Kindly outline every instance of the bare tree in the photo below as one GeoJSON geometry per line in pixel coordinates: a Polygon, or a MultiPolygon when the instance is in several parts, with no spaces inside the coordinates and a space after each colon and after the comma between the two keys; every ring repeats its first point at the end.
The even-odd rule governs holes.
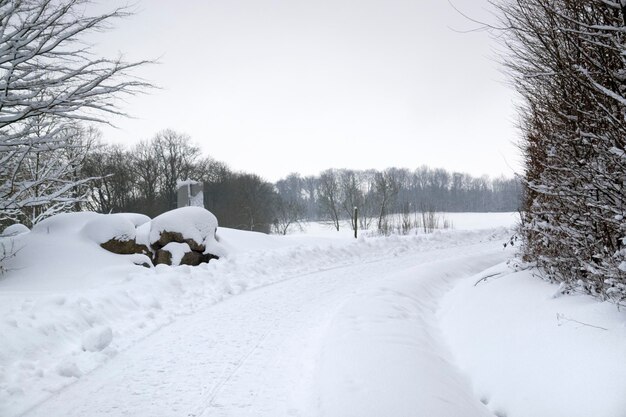
{"type": "Polygon", "coordinates": [[[341,190],[341,207],[346,216],[349,218],[352,230],[358,227],[357,220],[354,218],[355,214],[355,208],[361,208],[363,213],[363,193],[361,180],[363,179],[355,171],[349,170],[342,170],[339,174],[339,178],[341,190]]]}
{"type": "Polygon", "coordinates": [[[386,217],[389,213],[389,209],[392,205],[398,193],[398,179],[396,173],[393,169],[388,169],[375,175],[375,195],[377,196],[378,204],[378,221],[377,226],[379,231],[385,231],[386,227],[386,217]]]}
{"type": "Polygon", "coordinates": [[[290,227],[296,225],[300,226],[300,221],[304,218],[306,210],[306,203],[303,197],[304,193],[304,181],[298,173],[292,173],[285,178],[276,182],[275,186],[278,194],[274,224],[274,228],[277,233],[285,235],[289,231],[290,227]]]}
{"type": "Polygon", "coordinates": [[[179,133],[172,130],[166,129],[156,134],[151,143],[154,148],[154,153],[158,162],[158,167],[162,180],[163,189],[162,192],[166,199],[167,209],[172,209],[176,208],[177,202],[177,196],[176,184],[178,180],[187,180],[194,171],[195,164],[200,155],[200,149],[191,143],[191,139],[188,135],[179,133]]]}
{"type": "MultiPolygon", "coordinates": [[[[26,189],[37,185],[37,181],[26,180],[20,175],[24,163],[35,154],[62,148],[66,145],[63,136],[69,122],[84,121],[107,123],[107,115],[123,113],[115,106],[115,98],[121,95],[141,92],[152,85],[144,81],[130,77],[129,71],[148,62],[125,62],[120,59],[97,58],[81,39],[90,32],[106,29],[109,21],[130,15],[128,8],[121,8],[96,16],[85,15],[84,8],[87,0],[0,0],[0,219],[15,219],[19,217],[26,189]]],[[[69,184],[59,183],[56,191],[49,189],[48,195],[57,197],[76,187],[69,184]]],[[[38,174],[55,175],[52,170],[38,174]]]]}
{"type": "Polygon", "coordinates": [[[236,190],[232,208],[238,216],[238,222],[237,227],[246,230],[269,233],[275,217],[275,207],[277,196],[271,184],[265,181],[259,176],[251,174],[238,174],[233,177],[232,186],[236,190]]]}
{"type": "Polygon", "coordinates": [[[335,170],[329,169],[320,174],[318,186],[318,197],[321,209],[326,218],[330,220],[338,232],[340,229],[340,210],[341,190],[339,182],[338,175],[335,170]]]}
{"type": "Polygon", "coordinates": [[[160,214],[157,202],[160,192],[163,187],[163,179],[161,175],[161,167],[155,147],[150,141],[142,141],[134,147],[128,156],[131,162],[131,167],[132,173],[129,173],[135,180],[140,191],[140,195],[142,199],[143,212],[151,216],[160,214]]]}
{"type": "Polygon", "coordinates": [[[133,161],[129,153],[119,145],[99,145],[89,152],[82,168],[82,177],[95,178],[90,184],[87,200],[87,207],[91,210],[104,213],[132,211],[131,204],[137,197],[137,185],[133,179],[135,174],[133,170],[133,161]]]}
{"type": "Polygon", "coordinates": [[[292,226],[302,227],[300,223],[304,216],[305,209],[301,201],[295,200],[287,200],[278,195],[275,211],[275,216],[273,224],[275,232],[283,235],[287,234],[292,226]]]}

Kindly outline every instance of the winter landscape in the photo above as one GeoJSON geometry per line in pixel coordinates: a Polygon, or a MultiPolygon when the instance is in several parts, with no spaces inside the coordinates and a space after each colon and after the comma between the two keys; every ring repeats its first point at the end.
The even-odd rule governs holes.
{"type": "Polygon", "coordinates": [[[162,0],[133,4],[76,0],[0,0],[0,417],[71,416],[470,417],[626,417],[626,87],[626,3],[622,0],[555,1],[531,0],[458,1],[440,5],[396,0],[173,2],[162,0]],[[494,87],[493,74],[503,70],[507,83],[494,87]],[[490,47],[497,60],[482,56],[490,47]]]}

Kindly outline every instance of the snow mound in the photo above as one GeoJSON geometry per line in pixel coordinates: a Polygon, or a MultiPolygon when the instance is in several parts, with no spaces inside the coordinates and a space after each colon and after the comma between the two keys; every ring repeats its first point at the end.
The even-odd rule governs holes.
{"type": "Polygon", "coordinates": [[[71,378],[80,378],[83,374],[75,363],[70,361],[65,361],[58,364],[56,368],[57,373],[62,377],[71,378]]]}
{"type": "Polygon", "coordinates": [[[89,239],[99,244],[101,244],[113,239],[120,241],[127,241],[135,239],[136,232],[135,230],[135,226],[126,216],[108,215],[102,215],[87,222],[82,230],[82,234],[89,239]]]}
{"type": "Polygon", "coordinates": [[[5,228],[1,235],[1,236],[6,237],[11,237],[30,232],[30,228],[29,230],[25,225],[17,223],[19,224],[14,224],[9,226],[5,228]]]}
{"type": "Polygon", "coordinates": [[[33,233],[46,234],[55,234],[62,233],[64,234],[78,232],[90,221],[103,215],[93,212],[76,212],[74,213],[61,213],[48,218],[33,226],[32,231],[33,233]]]}
{"type": "Polygon", "coordinates": [[[151,245],[157,242],[160,238],[162,232],[176,232],[181,234],[184,239],[190,239],[200,244],[207,244],[215,241],[215,233],[218,226],[217,218],[210,212],[204,208],[190,206],[192,207],[183,207],[170,211],[158,216],[152,220],[149,237],[149,241],[151,245]]]}
{"type": "Polygon", "coordinates": [[[97,352],[101,351],[111,344],[113,338],[113,334],[111,328],[107,326],[99,326],[89,330],[83,334],[82,341],[82,350],[92,352],[97,352]]]}

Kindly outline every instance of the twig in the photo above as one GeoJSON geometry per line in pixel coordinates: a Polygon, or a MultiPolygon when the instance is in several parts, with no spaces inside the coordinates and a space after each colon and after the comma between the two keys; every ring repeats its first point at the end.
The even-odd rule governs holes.
{"type": "Polygon", "coordinates": [[[474,286],[477,286],[477,284],[483,281],[485,281],[489,278],[497,276],[502,275],[502,273],[496,273],[488,275],[487,275],[481,278],[477,281],[475,282],[474,286]]]}
{"type": "Polygon", "coordinates": [[[581,322],[577,320],[568,317],[560,313],[557,313],[556,316],[557,316],[558,326],[561,326],[561,320],[572,322],[582,325],[594,328],[603,330],[608,331],[609,329],[603,327],[590,324],[581,322]]]}

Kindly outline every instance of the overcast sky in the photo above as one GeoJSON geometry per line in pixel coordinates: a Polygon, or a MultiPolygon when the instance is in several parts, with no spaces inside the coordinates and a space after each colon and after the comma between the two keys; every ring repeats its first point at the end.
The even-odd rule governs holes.
{"type": "MultiPolygon", "coordinates": [[[[414,168],[424,164],[479,175],[512,175],[518,169],[517,132],[515,128],[514,94],[506,84],[494,52],[496,46],[485,33],[460,34],[452,30],[474,28],[444,0],[139,0],[136,15],[116,22],[114,29],[96,38],[98,52],[111,57],[121,52],[127,59],[158,58],[160,63],[137,73],[163,88],[128,100],[122,107],[136,118],[112,120],[120,129],[102,128],[105,141],[135,143],[167,128],[189,134],[204,152],[238,170],[256,173],[272,181],[291,173],[314,174],[328,167],[366,169],[392,166],[414,168]]],[[[477,18],[487,18],[485,0],[455,0],[453,4],[477,18]]],[[[102,2],[108,9],[120,1],[102,2]]]]}

